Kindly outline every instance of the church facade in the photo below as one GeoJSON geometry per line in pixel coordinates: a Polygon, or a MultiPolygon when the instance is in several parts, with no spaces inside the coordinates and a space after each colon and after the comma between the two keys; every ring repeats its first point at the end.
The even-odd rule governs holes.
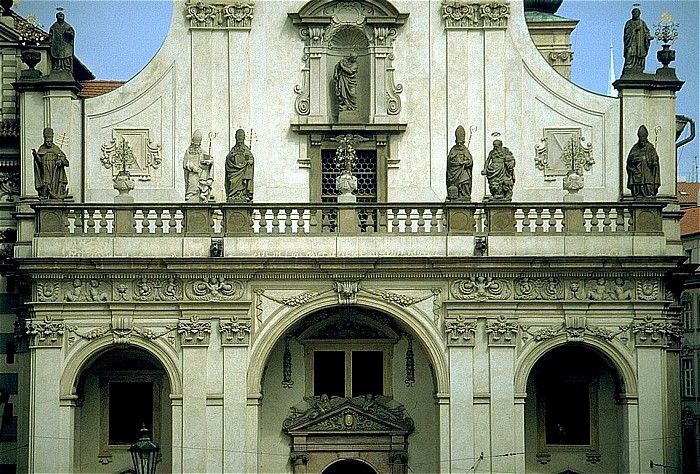
{"type": "Polygon", "coordinates": [[[16,293],[17,438],[17,472],[125,472],[132,467],[128,450],[144,425],[161,448],[160,472],[332,473],[483,472],[648,472],[656,465],[680,466],[680,294],[684,272],[675,179],[675,92],[683,86],[667,63],[621,75],[616,99],[582,91],[555,70],[530,39],[523,2],[340,0],[226,2],[176,2],[169,34],[157,55],[138,75],[111,93],[80,99],[81,84],[58,61],[46,65],[43,77],[21,77],[14,86],[19,96],[20,193],[12,213],[18,236],[5,272],[16,293]]]}

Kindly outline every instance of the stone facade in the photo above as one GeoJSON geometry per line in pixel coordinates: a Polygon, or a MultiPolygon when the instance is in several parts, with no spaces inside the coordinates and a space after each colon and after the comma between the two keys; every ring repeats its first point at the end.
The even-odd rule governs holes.
{"type": "Polygon", "coordinates": [[[675,184],[675,93],[683,83],[655,76],[619,82],[620,99],[585,93],[556,72],[531,41],[521,2],[258,1],[252,2],[175,2],[170,33],[159,53],[138,75],[115,91],[92,99],[78,99],[79,82],[27,79],[16,82],[20,105],[22,169],[32,170],[32,154],[46,125],[72,138],[64,145],[71,198],[61,201],[39,200],[30,175],[23,177],[15,210],[17,233],[8,270],[20,300],[15,335],[23,407],[18,434],[31,448],[16,460],[20,472],[117,472],[129,469],[128,439],[144,422],[162,449],[162,472],[326,472],[360,465],[369,472],[562,472],[647,472],[649,461],[674,466],[680,462],[679,295],[683,272],[675,184]],[[625,186],[625,160],[641,124],[654,131],[661,187],[654,199],[634,200],[625,186]],[[471,202],[445,202],[446,158],[456,126],[463,125],[474,164],[471,202]],[[213,159],[210,201],[186,204],[182,159],[196,130],[202,130],[202,146],[213,159]],[[226,180],[234,180],[227,158],[239,129],[245,132],[252,202],[226,203],[226,180]],[[516,170],[511,199],[497,199],[481,170],[497,140],[511,153],[492,153],[492,165],[516,170]],[[352,114],[340,116],[333,78],[336,63],[355,54],[358,76],[345,93],[357,102],[352,114]],[[333,186],[338,160],[357,177],[356,199],[342,202],[333,186]],[[114,200],[119,169],[133,177],[132,202],[114,200]],[[131,406],[120,405],[119,393],[130,393],[131,406]]]}

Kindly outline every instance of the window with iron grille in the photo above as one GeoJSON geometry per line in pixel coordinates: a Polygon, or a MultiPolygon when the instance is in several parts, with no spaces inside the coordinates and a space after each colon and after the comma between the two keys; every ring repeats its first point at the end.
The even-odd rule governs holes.
{"type": "MultiPolygon", "coordinates": [[[[376,150],[356,150],[356,154],[357,158],[354,164],[352,172],[358,181],[358,188],[353,194],[357,196],[358,202],[377,202],[377,167],[376,150]]],[[[336,202],[339,192],[336,188],[336,179],[342,170],[337,164],[336,159],[336,149],[322,149],[321,191],[321,195],[322,202],[336,202]]]]}

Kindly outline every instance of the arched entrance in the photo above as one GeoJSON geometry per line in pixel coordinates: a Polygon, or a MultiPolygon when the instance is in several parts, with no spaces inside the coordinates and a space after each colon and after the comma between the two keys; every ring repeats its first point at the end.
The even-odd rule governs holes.
{"type": "Polygon", "coordinates": [[[133,467],[128,447],[140,438],[140,429],[145,425],[152,440],[160,444],[162,458],[157,469],[168,472],[171,466],[171,433],[170,384],[164,368],[155,357],[142,349],[128,347],[107,349],[96,357],[81,371],[76,390],[78,400],[75,413],[76,467],[80,472],[99,472],[101,465],[109,465],[112,472],[119,472],[133,467]]]}
{"type": "Polygon", "coordinates": [[[569,344],[548,350],[535,364],[528,378],[525,411],[526,472],[584,472],[596,465],[595,472],[619,472],[619,462],[624,445],[624,426],[622,406],[620,402],[623,390],[620,376],[609,359],[596,350],[583,344],[569,344]]]}
{"type": "Polygon", "coordinates": [[[291,467],[294,472],[323,472],[339,459],[358,459],[371,465],[374,472],[382,474],[408,472],[412,451],[425,471],[437,470],[439,466],[438,446],[439,434],[438,414],[434,398],[436,390],[430,362],[422,346],[397,319],[383,312],[360,306],[341,306],[322,309],[309,314],[288,330],[287,334],[278,341],[269,358],[262,384],[261,422],[262,472],[280,472],[291,467]],[[414,427],[419,427],[420,431],[414,434],[414,427]],[[411,407],[410,415],[405,407],[411,407]]]}
{"type": "Polygon", "coordinates": [[[377,471],[368,464],[359,460],[351,459],[344,459],[346,460],[341,460],[332,464],[323,470],[322,474],[377,474],[377,471]]]}

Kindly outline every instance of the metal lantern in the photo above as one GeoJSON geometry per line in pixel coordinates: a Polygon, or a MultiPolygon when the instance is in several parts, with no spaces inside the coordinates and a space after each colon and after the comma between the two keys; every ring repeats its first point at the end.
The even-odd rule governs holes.
{"type": "Polygon", "coordinates": [[[157,443],[152,442],[148,435],[148,430],[144,424],[141,430],[141,438],[135,443],[130,446],[129,450],[131,454],[134,467],[136,474],[155,474],[156,470],[156,465],[159,459],[160,447],[157,443]]]}

